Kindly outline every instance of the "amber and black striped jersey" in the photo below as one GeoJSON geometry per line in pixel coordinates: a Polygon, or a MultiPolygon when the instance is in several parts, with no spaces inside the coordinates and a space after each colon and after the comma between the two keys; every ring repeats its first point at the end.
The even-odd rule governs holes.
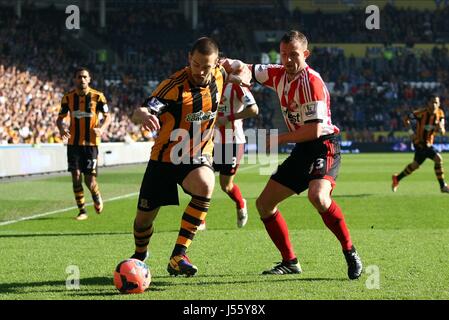
{"type": "Polygon", "coordinates": [[[65,118],[69,112],[70,114],[70,125],[69,129],[70,133],[70,137],[68,141],[68,145],[93,146],[99,145],[101,138],[96,136],[94,130],[98,125],[99,121],[98,116],[98,112],[107,113],[108,111],[107,101],[102,92],[89,88],[87,95],[80,95],[76,89],[69,92],[64,95],[61,102],[61,108],[59,114],[59,118],[65,118]]]}
{"type": "Polygon", "coordinates": [[[443,111],[440,107],[436,112],[430,112],[427,108],[423,108],[414,111],[409,117],[412,120],[416,120],[416,126],[414,138],[413,143],[417,145],[421,144],[425,144],[429,146],[433,144],[435,135],[439,127],[442,122],[444,123],[444,118],[445,116],[443,111]]]}
{"type": "Polygon", "coordinates": [[[218,107],[221,97],[223,87],[227,74],[221,65],[213,70],[211,82],[206,86],[193,86],[191,79],[191,72],[189,67],[180,70],[167,79],[161,82],[149,98],[144,102],[143,107],[148,107],[149,104],[154,103],[154,99],[166,105],[164,111],[159,117],[161,127],[156,138],[151,154],[151,160],[176,163],[175,159],[195,158],[199,156],[212,156],[213,144],[212,136],[218,107]]]}

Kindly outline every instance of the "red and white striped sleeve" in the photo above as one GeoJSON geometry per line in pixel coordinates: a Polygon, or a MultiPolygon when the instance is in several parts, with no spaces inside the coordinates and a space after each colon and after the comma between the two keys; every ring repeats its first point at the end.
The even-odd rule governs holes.
{"type": "Polygon", "coordinates": [[[263,65],[265,64],[254,64],[252,70],[252,75],[254,80],[263,85],[275,89],[276,87],[276,79],[280,79],[284,73],[285,69],[282,65],[269,64],[263,65]]]}
{"type": "Polygon", "coordinates": [[[304,113],[303,115],[304,123],[315,122],[323,122],[329,115],[329,94],[324,82],[319,76],[315,76],[310,73],[303,79],[303,85],[302,87],[304,100],[303,109],[304,113]]]}

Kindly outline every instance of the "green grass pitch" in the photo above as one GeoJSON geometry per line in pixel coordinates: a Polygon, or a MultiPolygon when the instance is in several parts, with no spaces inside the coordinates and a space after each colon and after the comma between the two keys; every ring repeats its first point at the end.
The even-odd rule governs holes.
{"type": "Polygon", "coordinates": [[[181,215],[188,201],[187,197],[180,191],[180,206],[163,207],[155,223],[156,230],[150,245],[151,257],[147,262],[150,267],[153,279],[149,291],[139,295],[121,295],[113,285],[113,271],[118,262],[130,256],[134,250],[132,227],[139,187],[145,169],[144,165],[100,169],[99,183],[104,199],[119,198],[105,203],[104,213],[97,216],[92,207],[88,206],[89,220],[75,222],[76,208],[61,212],[11,224],[3,223],[21,218],[75,206],[69,174],[64,175],[0,182],[0,278],[0,299],[234,299],[238,300],[273,299],[449,299],[449,195],[440,193],[433,169],[433,163],[428,161],[415,173],[401,182],[397,193],[391,193],[391,174],[402,170],[412,159],[413,154],[367,154],[363,155],[343,155],[342,168],[333,195],[343,210],[353,239],[367,271],[358,281],[348,281],[346,273],[347,269],[339,244],[304,195],[293,197],[281,204],[280,208],[289,226],[291,239],[303,269],[303,274],[284,276],[261,276],[261,272],[280,260],[280,256],[268,236],[256,212],[255,201],[270,176],[258,174],[260,167],[251,164],[243,165],[235,178],[248,202],[250,218],[246,228],[236,228],[236,216],[234,204],[219,188],[217,183],[207,219],[207,230],[198,233],[189,250],[189,256],[200,270],[194,278],[170,277],[165,269],[179,229],[181,215]],[[66,279],[71,276],[67,266],[75,266],[79,269],[80,289],[70,290],[66,289],[66,279]]]}

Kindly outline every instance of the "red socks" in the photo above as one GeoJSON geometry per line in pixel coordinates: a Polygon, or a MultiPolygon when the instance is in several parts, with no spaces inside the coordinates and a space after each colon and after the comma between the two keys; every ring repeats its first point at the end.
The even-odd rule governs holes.
{"type": "Polygon", "coordinates": [[[342,246],[343,250],[350,250],[352,246],[352,242],[350,236],[349,231],[346,225],[343,214],[340,208],[333,199],[331,205],[326,212],[319,212],[325,224],[335,235],[340,242],[342,246]]]}
{"type": "Polygon", "coordinates": [[[235,183],[233,187],[228,193],[227,193],[230,198],[236,203],[237,207],[237,209],[242,209],[240,208],[244,207],[244,202],[239,188],[235,183]]]}
{"type": "Polygon", "coordinates": [[[278,209],[273,215],[266,219],[262,219],[262,220],[269,235],[273,242],[281,253],[282,257],[284,261],[289,261],[296,258],[289,238],[288,228],[286,223],[278,209]]]}

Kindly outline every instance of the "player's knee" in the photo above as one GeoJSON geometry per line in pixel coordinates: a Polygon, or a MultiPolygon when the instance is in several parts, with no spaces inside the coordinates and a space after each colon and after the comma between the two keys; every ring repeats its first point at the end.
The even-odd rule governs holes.
{"type": "Polygon", "coordinates": [[[319,212],[326,211],[330,204],[331,200],[329,195],[319,191],[315,190],[310,191],[309,189],[308,198],[311,203],[319,212]]]}
{"type": "Polygon", "coordinates": [[[441,155],[439,154],[437,154],[434,159],[435,163],[440,164],[442,164],[443,161],[441,155]]]}
{"type": "Polygon", "coordinates": [[[199,180],[196,184],[193,192],[194,194],[199,196],[206,197],[210,198],[212,195],[214,187],[214,183],[209,181],[203,180],[199,180]]]}
{"type": "Polygon", "coordinates": [[[74,186],[78,186],[82,184],[81,174],[79,173],[76,173],[72,174],[72,182],[74,186]]]}
{"type": "Polygon", "coordinates": [[[225,192],[225,193],[229,193],[232,189],[233,185],[229,183],[227,184],[220,184],[221,188],[221,190],[225,192]]]}
{"type": "Polygon", "coordinates": [[[274,207],[268,204],[265,200],[260,197],[259,196],[256,200],[256,207],[260,216],[263,218],[269,216],[273,213],[274,209],[274,207]]]}

